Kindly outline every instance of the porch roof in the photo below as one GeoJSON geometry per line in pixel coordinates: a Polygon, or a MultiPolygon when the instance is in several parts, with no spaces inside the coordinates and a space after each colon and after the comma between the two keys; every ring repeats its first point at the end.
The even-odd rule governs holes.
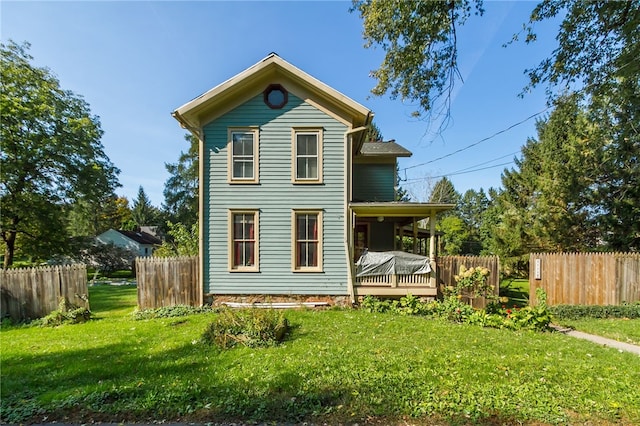
{"type": "Polygon", "coordinates": [[[348,205],[356,215],[362,217],[398,217],[420,219],[428,218],[432,214],[453,209],[456,204],[446,203],[429,203],[407,202],[352,202],[348,205]]]}

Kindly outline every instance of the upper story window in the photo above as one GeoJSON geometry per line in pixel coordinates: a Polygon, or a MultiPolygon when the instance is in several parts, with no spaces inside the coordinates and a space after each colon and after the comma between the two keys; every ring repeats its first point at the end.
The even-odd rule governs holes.
{"type": "Polygon", "coordinates": [[[238,128],[229,130],[229,173],[229,182],[234,183],[258,183],[258,160],[259,156],[258,141],[258,128],[238,128]]]}
{"type": "Polygon", "coordinates": [[[294,183],[322,183],[322,142],[323,134],[322,129],[305,129],[299,128],[293,130],[293,164],[292,179],[294,183]]]}
{"type": "Polygon", "coordinates": [[[271,84],[264,92],[264,101],[267,106],[272,109],[278,109],[283,108],[287,104],[288,100],[288,92],[281,85],[277,84],[271,84]]]}

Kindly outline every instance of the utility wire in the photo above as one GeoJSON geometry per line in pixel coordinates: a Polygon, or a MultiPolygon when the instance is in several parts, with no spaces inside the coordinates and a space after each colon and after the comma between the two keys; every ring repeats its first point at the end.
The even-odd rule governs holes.
{"type": "Polygon", "coordinates": [[[454,172],[438,176],[430,176],[422,178],[410,179],[403,182],[403,186],[423,182],[428,179],[434,179],[446,177],[456,175],[471,173],[484,170],[507,165],[513,163],[513,160],[508,162],[502,163],[477,169],[471,170],[463,169],[459,171],[454,172]]]}
{"type": "Polygon", "coordinates": [[[481,143],[489,140],[518,126],[543,113],[547,111],[553,107],[549,106],[544,109],[527,117],[527,118],[516,123],[491,135],[471,144],[452,152],[437,158],[430,160],[426,162],[414,165],[401,169],[401,171],[405,171],[411,169],[419,167],[444,159],[471,148],[481,143]]]}

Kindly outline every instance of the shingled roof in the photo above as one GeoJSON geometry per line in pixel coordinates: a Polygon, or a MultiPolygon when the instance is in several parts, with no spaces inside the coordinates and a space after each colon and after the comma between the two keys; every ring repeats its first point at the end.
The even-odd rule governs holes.
{"type": "Polygon", "coordinates": [[[118,232],[131,239],[141,244],[152,245],[158,245],[162,243],[162,241],[156,237],[152,235],[145,232],[121,230],[117,230],[118,232]]]}
{"type": "Polygon", "coordinates": [[[365,156],[410,157],[412,153],[400,145],[395,142],[395,140],[388,141],[365,142],[360,149],[360,155],[365,156]]]}

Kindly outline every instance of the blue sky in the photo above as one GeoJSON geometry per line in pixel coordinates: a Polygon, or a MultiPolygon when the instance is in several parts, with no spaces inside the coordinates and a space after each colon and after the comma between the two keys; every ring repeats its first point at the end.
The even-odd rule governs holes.
{"type": "Polygon", "coordinates": [[[521,28],[535,2],[485,2],[485,16],[472,18],[458,31],[459,64],[464,83],[457,82],[451,112],[451,121],[444,132],[434,133],[439,123],[430,123],[410,117],[416,106],[386,97],[372,97],[369,92],[376,82],[368,74],[382,62],[383,50],[364,48],[361,19],[357,13],[349,13],[350,2],[337,1],[185,2],[154,1],[12,2],[0,2],[0,39],[30,42],[35,65],[49,67],[60,80],[62,87],[83,96],[102,123],[104,151],[121,171],[118,193],[133,202],[141,185],[155,206],[162,205],[164,183],[168,177],[164,164],[176,162],[181,151],[189,149],[183,137],[186,133],[170,115],[174,109],[261,60],[272,52],[374,111],[375,120],[385,139],[393,139],[413,152],[413,157],[400,160],[402,184],[417,200],[424,201],[430,186],[442,175],[448,175],[458,191],[500,186],[500,176],[529,137],[536,137],[534,118],[499,135],[491,136],[546,109],[543,87],[521,98],[517,96],[527,82],[524,72],[552,52],[558,24],[548,23],[540,27],[538,43],[528,46],[523,43],[502,47],[521,28]]]}

